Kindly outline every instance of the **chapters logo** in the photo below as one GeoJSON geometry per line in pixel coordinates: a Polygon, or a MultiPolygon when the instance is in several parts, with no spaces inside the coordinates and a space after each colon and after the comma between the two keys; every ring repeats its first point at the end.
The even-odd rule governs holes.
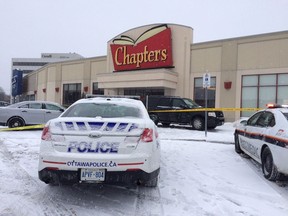
{"type": "Polygon", "coordinates": [[[154,68],[169,67],[173,67],[172,54],[171,29],[166,25],[160,25],[147,30],[142,34],[135,40],[130,37],[123,35],[119,38],[114,39],[112,44],[110,45],[111,49],[114,67],[114,71],[119,71],[132,70],[154,68]]]}

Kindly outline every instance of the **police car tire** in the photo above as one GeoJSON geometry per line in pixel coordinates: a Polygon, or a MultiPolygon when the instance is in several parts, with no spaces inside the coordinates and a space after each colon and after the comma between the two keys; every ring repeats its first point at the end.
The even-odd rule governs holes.
{"type": "Polygon", "coordinates": [[[159,176],[157,176],[157,177],[148,181],[143,185],[146,187],[157,187],[158,183],[159,176]]]}
{"type": "Polygon", "coordinates": [[[235,147],[235,152],[239,154],[240,154],[244,153],[241,148],[240,145],[239,141],[239,137],[238,134],[235,133],[234,137],[235,147]]]}
{"type": "Polygon", "coordinates": [[[25,126],[25,123],[23,119],[19,117],[15,116],[17,117],[13,117],[8,120],[7,124],[9,128],[12,128],[25,126]]]}
{"type": "Polygon", "coordinates": [[[263,150],[261,158],[262,162],[262,171],[264,175],[265,178],[271,181],[275,181],[279,179],[280,178],[280,174],[277,169],[274,163],[272,154],[269,148],[267,147],[263,150]]]}
{"type": "Polygon", "coordinates": [[[60,177],[56,174],[51,174],[50,178],[44,182],[50,186],[60,186],[61,184],[59,178],[60,177]]]}

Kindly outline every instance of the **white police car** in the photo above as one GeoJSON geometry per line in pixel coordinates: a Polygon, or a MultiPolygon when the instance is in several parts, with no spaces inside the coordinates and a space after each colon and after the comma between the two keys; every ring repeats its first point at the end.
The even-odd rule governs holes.
{"type": "Polygon", "coordinates": [[[45,126],[42,133],[40,150],[38,171],[40,180],[48,184],[54,185],[72,183],[99,183],[122,184],[141,184],[147,186],[153,187],[157,186],[158,179],[160,168],[160,147],[156,125],[150,118],[145,107],[141,101],[127,98],[114,98],[95,98],[81,99],[73,104],[61,115],[57,118],[49,121],[45,126]]]}
{"type": "Polygon", "coordinates": [[[262,170],[265,177],[269,180],[273,181],[281,179],[281,176],[288,175],[288,110],[287,106],[273,105],[264,110],[258,111],[247,120],[243,120],[236,128],[234,136],[235,140],[235,151],[238,153],[245,153],[262,165],[262,170]]]}

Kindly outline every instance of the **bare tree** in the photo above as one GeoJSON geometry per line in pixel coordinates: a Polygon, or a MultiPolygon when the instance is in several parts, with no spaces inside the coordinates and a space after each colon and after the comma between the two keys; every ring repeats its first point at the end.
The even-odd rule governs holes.
{"type": "Polygon", "coordinates": [[[5,97],[6,95],[2,87],[0,87],[0,101],[5,101],[5,97]]]}

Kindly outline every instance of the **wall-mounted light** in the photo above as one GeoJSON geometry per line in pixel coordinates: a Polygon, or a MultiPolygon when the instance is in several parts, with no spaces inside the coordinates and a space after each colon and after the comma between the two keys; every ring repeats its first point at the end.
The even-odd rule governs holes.
{"type": "Polygon", "coordinates": [[[34,90],[34,94],[37,94],[37,90],[34,90]]]}
{"type": "Polygon", "coordinates": [[[55,90],[58,94],[59,90],[59,87],[55,87],[55,90]]]}
{"type": "Polygon", "coordinates": [[[85,86],[84,88],[84,92],[88,92],[88,86],[85,86]]]}
{"type": "Polygon", "coordinates": [[[42,89],[43,93],[46,93],[46,88],[44,88],[42,89]]]}
{"type": "Polygon", "coordinates": [[[228,90],[231,89],[232,85],[232,82],[231,81],[228,81],[224,82],[224,88],[228,90]]]}

